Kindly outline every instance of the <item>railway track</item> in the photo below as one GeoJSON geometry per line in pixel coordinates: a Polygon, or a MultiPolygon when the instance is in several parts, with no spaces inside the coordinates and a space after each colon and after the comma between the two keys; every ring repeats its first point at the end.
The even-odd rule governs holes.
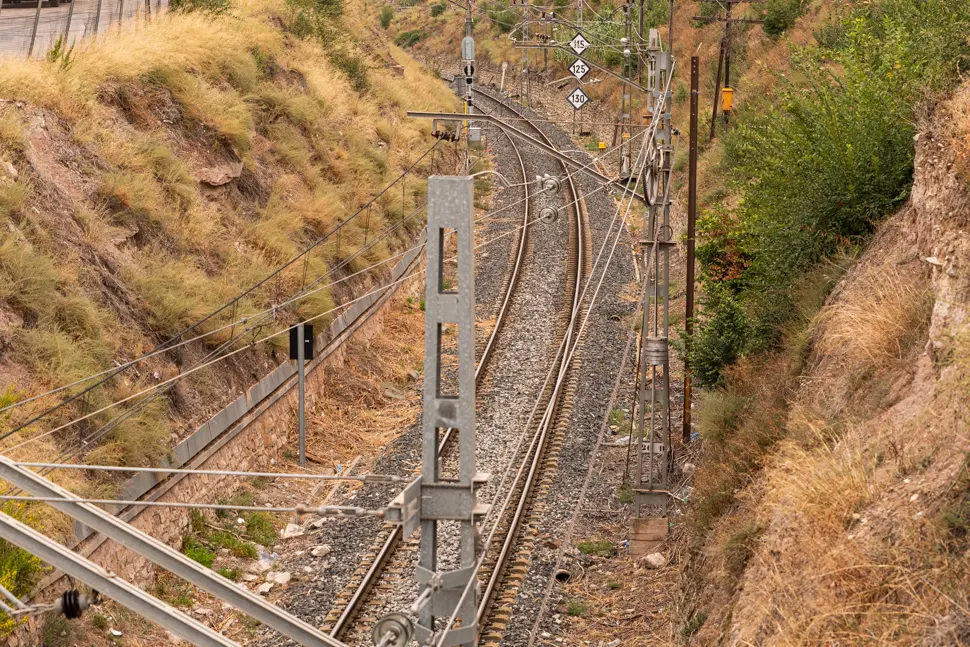
{"type": "MultiPolygon", "coordinates": [[[[367,610],[378,605],[370,596],[373,589],[386,590],[393,586],[392,580],[402,580],[408,562],[415,556],[419,540],[412,538],[398,551],[402,530],[400,526],[387,524],[383,526],[368,550],[363,554],[361,563],[337,598],[322,628],[335,637],[344,637],[356,619],[361,626],[371,626],[378,618],[373,615],[367,615],[367,610]]],[[[475,373],[476,384],[481,383],[488,363],[496,347],[496,342],[506,320],[510,304],[518,284],[526,254],[530,208],[530,188],[524,159],[514,139],[507,137],[519,169],[523,184],[524,197],[522,201],[523,218],[512,245],[511,271],[507,274],[495,323],[482,349],[478,354],[480,358],[475,373]]],[[[438,449],[439,457],[443,454],[449,445],[453,430],[448,428],[442,436],[438,449]]]]}
{"type": "MultiPolygon", "coordinates": [[[[506,489],[496,494],[499,501],[481,527],[482,534],[493,538],[479,574],[484,593],[478,610],[482,645],[499,645],[510,618],[519,587],[528,571],[531,550],[537,535],[538,522],[545,510],[542,501],[551,486],[571,409],[570,402],[577,386],[576,371],[570,371],[563,361],[575,344],[581,316],[581,279],[588,274],[589,236],[585,204],[566,167],[562,164],[569,225],[564,305],[557,323],[557,339],[561,340],[535,407],[512,464],[520,466],[506,489]]],[[[412,538],[402,544],[399,527],[385,526],[362,556],[362,560],[341,593],[337,596],[323,628],[351,645],[370,645],[370,628],[379,618],[384,607],[383,598],[402,585],[417,555],[418,539],[412,538]]],[[[529,180],[521,149],[513,138],[503,135],[509,142],[525,185],[523,217],[512,247],[511,269],[505,281],[496,322],[482,348],[475,380],[481,382],[508,315],[525,260],[530,216],[529,180]]],[[[500,98],[476,89],[477,96],[493,110],[507,112],[518,119],[527,119],[523,113],[500,98]]],[[[449,451],[450,429],[439,445],[439,457],[449,451]]],[[[531,122],[524,121],[544,142],[552,144],[547,135],[531,122]]]]}

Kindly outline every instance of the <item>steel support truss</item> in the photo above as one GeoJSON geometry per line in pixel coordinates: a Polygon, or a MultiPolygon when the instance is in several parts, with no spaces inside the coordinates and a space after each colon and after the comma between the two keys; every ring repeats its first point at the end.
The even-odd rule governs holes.
{"type": "Polygon", "coordinates": [[[669,273],[670,247],[674,244],[670,222],[670,174],[672,162],[672,134],[668,77],[672,69],[672,59],[668,52],[659,51],[659,34],[651,29],[648,42],[647,86],[651,89],[648,106],[656,128],[653,147],[649,151],[642,178],[648,205],[644,214],[642,247],[645,285],[642,306],[639,388],[637,396],[637,431],[633,439],[635,452],[633,489],[636,519],[666,516],[669,497],[670,448],[669,355],[669,273]]]}
{"type": "Polygon", "coordinates": [[[415,606],[419,618],[414,637],[422,644],[474,647],[478,639],[476,614],[480,593],[477,581],[463,597],[469,582],[475,577],[478,554],[476,519],[486,513],[488,507],[477,503],[475,490],[488,476],[475,473],[475,315],[473,178],[433,176],[428,180],[427,279],[425,303],[425,349],[422,439],[422,474],[390,505],[388,520],[403,523],[405,536],[421,527],[420,555],[416,575],[421,590],[415,606]],[[439,566],[439,526],[443,521],[459,527],[459,564],[439,566]],[[457,434],[459,457],[458,474],[444,475],[438,451],[442,432],[457,434]],[[446,371],[448,345],[453,337],[449,327],[457,325],[457,383],[446,371]],[[448,620],[456,610],[459,622],[443,636],[435,636],[436,619],[448,620]],[[452,233],[456,244],[455,258],[445,261],[447,234],[452,233]],[[454,260],[458,261],[454,283],[446,277],[446,267],[454,260]]]}
{"type": "Polygon", "coordinates": [[[67,515],[226,602],[237,609],[271,627],[304,647],[347,647],[343,643],[322,633],[315,628],[211,570],[206,568],[170,547],[94,505],[79,502],[74,494],[4,456],[0,456],[0,478],[36,497],[51,499],[50,505],[67,515]]]}
{"type": "Polygon", "coordinates": [[[202,647],[239,647],[238,643],[216,632],[190,617],[137,588],[125,580],[95,564],[4,513],[0,513],[0,537],[59,569],[71,577],[83,583],[193,644],[202,647]]]}

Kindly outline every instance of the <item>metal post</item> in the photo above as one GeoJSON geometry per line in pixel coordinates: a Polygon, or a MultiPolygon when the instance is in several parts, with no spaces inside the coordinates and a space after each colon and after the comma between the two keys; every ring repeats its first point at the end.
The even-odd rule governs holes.
{"type": "Polygon", "coordinates": [[[41,11],[42,0],[37,0],[36,9],[27,56],[28,60],[32,57],[36,39],[41,11]]]}
{"type": "MultiPolygon", "coordinates": [[[[181,554],[177,551],[94,505],[79,502],[74,494],[0,454],[0,478],[36,497],[65,499],[63,502],[50,502],[51,506],[74,519],[226,602],[295,641],[303,647],[347,647],[344,643],[330,637],[251,592],[181,554]]],[[[106,589],[97,589],[106,593],[106,589]]]]}
{"type": "MultiPolygon", "coordinates": [[[[99,25],[100,17],[102,10],[102,4],[103,0],[97,0],[97,5],[95,14],[93,30],[95,39],[97,38],[99,31],[99,25]]],[[[79,1],[75,0],[73,1],[79,1]]]]}
{"type": "MultiPolygon", "coordinates": [[[[693,331],[695,274],[695,240],[698,138],[699,70],[699,56],[691,56],[690,130],[689,135],[688,201],[687,210],[687,253],[685,332],[689,344],[693,331]]],[[[684,387],[685,391],[683,417],[683,440],[685,444],[690,442],[691,432],[692,377],[688,357],[684,358],[684,387]]]]}
{"type": "Polygon", "coordinates": [[[123,28],[124,15],[124,0],[119,0],[119,31],[123,28]]]}
{"type": "MultiPolygon", "coordinates": [[[[730,68],[732,44],[732,8],[733,0],[726,0],[726,16],[724,42],[725,42],[725,63],[724,65],[725,73],[724,88],[731,88],[730,73],[730,68]]],[[[723,111],[725,125],[729,120],[729,112],[723,111]]]]}
{"type": "MultiPolygon", "coordinates": [[[[426,645],[434,636],[435,616],[449,617],[471,578],[475,577],[476,545],[474,476],[475,472],[475,317],[473,182],[471,177],[432,176],[428,182],[427,278],[425,309],[425,340],[421,496],[421,539],[419,563],[416,574],[419,584],[432,590],[429,603],[421,609],[416,629],[419,642],[426,645]],[[444,519],[458,520],[460,524],[460,566],[456,571],[438,573],[438,521],[444,519]],[[442,348],[445,324],[458,324],[458,379],[457,394],[442,385],[442,348]],[[459,472],[456,478],[442,480],[438,453],[439,430],[456,428],[459,442],[459,472]],[[445,229],[453,229],[457,244],[457,285],[446,291],[444,281],[445,229]]],[[[479,638],[476,617],[478,594],[474,587],[465,598],[458,613],[462,626],[450,629],[443,645],[473,647],[479,638]]]]}
{"type": "Polygon", "coordinates": [[[142,616],[171,631],[183,639],[200,647],[240,647],[237,643],[142,591],[128,582],[109,572],[4,513],[0,513],[0,537],[17,546],[142,616]]]}
{"type": "Polygon", "coordinates": [[[710,130],[710,140],[714,140],[716,129],[716,125],[718,110],[718,100],[720,92],[721,75],[725,54],[725,44],[723,38],[720,45],[720,47],[715,87],[712,100],[712,116],[710,130]]]}
{"type": "Polygon", "coordinates": [[[76,0],[71,0],[66,21],[66,25],[63,38],[63,45],[66,49],[69,44],[70,29],[71,27],[73,15],[75,8],[76,4],[76,0]]]}
{"type": "Polygon", "coordinates": [[[305,326],[301,323],[298,327],[297,339],[298,349],[297,347],[298,381],[298,409],[299,425],[298,429],[299,447],[299,462],[300,466],[306,466],[306,445],[305,422],[305,326]]]}

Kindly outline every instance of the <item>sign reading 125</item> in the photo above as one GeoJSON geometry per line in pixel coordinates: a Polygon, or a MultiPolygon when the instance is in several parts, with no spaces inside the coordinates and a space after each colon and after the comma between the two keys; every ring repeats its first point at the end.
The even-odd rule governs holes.
{"type": "Polygon", "coordinates": [[[589,65],[584,61],[577,58],[569,68],[569,70],[577,80],[582,80],[589,71],[590,69],[589,65]]]}

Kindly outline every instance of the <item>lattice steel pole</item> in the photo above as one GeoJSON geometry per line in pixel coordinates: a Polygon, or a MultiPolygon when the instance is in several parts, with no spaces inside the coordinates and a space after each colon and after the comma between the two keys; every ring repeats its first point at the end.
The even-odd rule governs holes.
{"type": "MultiPolygon", "coordinates": [[[[467,176],[433,176],[428,181],[427,281],[425,304],[425,344],[421,497],[421,543],[417,578],[422,587],[431,591],[429,601],[420,611],[416,637],[425,645],[434,635],[435,617],[450,617],[470,579],[475,577],[476,550],[475,505],[475,325],[473,179],[467,176]],[[458,521],[460,528],[460,565],[458,569],[444,572],[438,570],[438,523],[445,520],[458,521]],[[459,436],[459,470],[457,475],[442,476],[438,453],[440,431],[451,428],[459,436]],[[448,324],[458,324],[458,361],[457,391],[443,373],[442,354],[448,324]],[[457,285],[449,285],[445,278],[445,250],[448,230],[453,230],[457,245],[457,285]]],[[[473,647],[477,642],[476,610],[479,596],[476,584],[459,609],[460,627],[451,629],[443,644],[473,647]]]]}
{"type": "Polygon", "coordinates": [[[635,497],[634,538],[639,537],[648,543],[661,539],[666,532],[666,517],[669,498],[670,430],[669,376],[669,248],[674,243],[669,220],[670,209],[669,190],[672,150],[672,134],[669,91],[665,93],[672,63],[670,53],[654,50],[654,30],[651,31],[647,84],[652,90],[651,117],[656,123],[654,146],[645,169],[645,191],[648,201],[643,245],[647,288],[644,292],[641,327],[640,378],[638,397],[638,422],[635,442],[636,454],[633,489],[635,497]]]}

